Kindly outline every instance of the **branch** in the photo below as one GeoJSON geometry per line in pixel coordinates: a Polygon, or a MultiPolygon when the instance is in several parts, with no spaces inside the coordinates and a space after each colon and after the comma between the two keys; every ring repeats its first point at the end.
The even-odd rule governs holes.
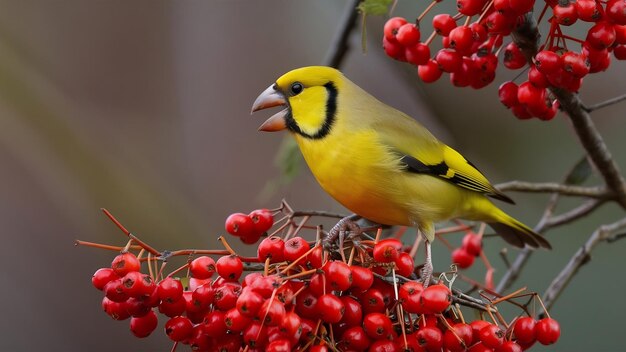
{"type": "MultiPolygon", "coordinates": [[[[569,117],[582,145],[598,170],[604,179],[607,185],[614,193],[615,199],[622,207],[626,208],[626,184],[617,167],[604,141],[592,121],[588,112],[584,107],[578,95],[563,89],[551,87],[549,88],[559,102],[561,108],[569,117]]],[[[539,32],[535,21],[530,12],[525,17],[524,22],[511,34],[514,41],[522,51],[528,62],[532,63],[533,58],[538,51],[538,46],[539,32]]]]}
{"type": "Polygon", "coordinates": [[[353,28],[357,18],[357,11],[356,9],[361,0],[351,0],[346,6],[345,11],[341,20],[339,29],[333,38],[328,51],[323,61],[324,65],[336,68],[338,68],[343,60],[349,48],[348,43],[348,37],[353,28]]]}
{"type": "Polygon", "coordinates": [[[581,218],[585,216],[591,212],[604,203],[604,200],[594,199],[590,199],[579,206],[567,212],[557,216],[552,217],[547,220],[545,225],[545,229],[555,227],[566,224],[577,219],[581,218]]]}
{"type": "Polygon", "coordinates": [[[496,185],[496,188],[501,191],[512,191],[534,193],[558,193],[562,195],[573,196],[578,196],[596,198],[608,198],[611,194],[605,186],[587,187],[555,183],[535,183],[519,181],[512,181],[496,185]]]}
{"type": "Polygon", "coordinates": [[[587,112],[591,112],[608,106],[616,104],[624,100],[626,100],[626,94],[621,95],[604,101],[587,107],[583,107],[587,112]]]}
{"type": "Polygon", "coordinates": [[[602,241],[609,240],[613,235],[626,227],[626,218],[624,218],[612,224],[602,226],[592,233],[592,234],[586,242],[574,255],[563,269],[546,290],[543,298],[545,306],[549,309],[551,307],[579,269],[591,259],[590,255],[595,246],[602,241]]]}

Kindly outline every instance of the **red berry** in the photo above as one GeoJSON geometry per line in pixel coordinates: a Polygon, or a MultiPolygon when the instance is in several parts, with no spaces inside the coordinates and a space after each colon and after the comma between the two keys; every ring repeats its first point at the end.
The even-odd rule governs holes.
{"type": "Polygon", "coordinates": [[[568,51],[562,55],[562,59],[563,69],[567,72],[573,75],[574,77],[581,78],[588,74],[590,69],[590,64],[588,60],[582,55],[574,52],[568,51]]]}
{"type": "Polygon", "coordinates": [[[134,336],[140,338],[144,338],[150,335],[156,328],[158,324],[158,320],[157,315],[151,309],[147,314],[141,317],[132,317],[130,321],[130,329],[134,336]]]}
{"type": "Polygon", "coordinates": [[[536,323],[534,319],[530,317],[523,317],[516,320],[513,327],[513,332],[517,340],[518,341],[525,344],[532,344],[536,340],[535,327],[536,323]]]}
{"type": "Polygon", "coordinates": [[[259,293],[251,289],[244,289],[239,297],[237,298],[236,307],[242,315],[251,317],[255,317],[258,313],[265,300],[259,293]]]}
{"type": "Polygon", "coordinates": [[[363,351],[367,349],[370,345],[371,341],[361,326],[355,326],[347,329],[341,336],[341,340],[340,345],[342,348],[342,350],[363,351]]]}
{"type": "Polygon", "coordinates": [[[293,237],[285,242],[284,249],[284,256],[283,254],[284,259],[290,262],[296,261],[310,250],[310,246],[306,240],[301,237],[293,237]]]}
{"type": "Polygon", "coordinates": [[[249,345],[251,348],[260,347],[264,346],[267,341],[267,327],[258,321],[254,321],[247,326],[244,330],[242,334],[242,338],[245,345],[249,345]]]}
{"type": "Polygon", "coordinates": [[[223,311],[215,310],[208,313],[205,317],[203,321],[205,331],[209,336],[218,337],[225,335],[227,331],[227,327],[226,327],[224,318],[225,314],[223,311]]]}
{"type": "Polygon", "coordinates": [[[193,324],[188,318],[179,316],[171,318],[166,322],[165,327],[165,332],[168,337],[172,340],[178,342],[185,340],[191,336],[193,328],[193,324]]]}
{"type": "Polygon", "coordinates": [[[495,351],[498,352],[522,352],[523,348],[518,344],[512,341],[506,341],[495,351]]]}
{"type": "Polygon", "coordinates": [[[388,338],[392,335],[393,329],[392,323],[388,316],[382,313],[370,313],[365,316],[363,320],[363,326],[364,330],[369,337],[375,340],[384,339],[388,338]]]}
{"type": "Polygon", "coordinates": [[[280,262],[284,260],[284,248],[285,244],[282,238],[275,236],[265,238],[259,245],[257,251],[259,260],[265,261],[269,257],[271,263],[275,263],[280,262]]]}
{"type": "MultiPolygon", "coordinates": [[[[472,45],[473,41],[473,35],[472,31],[469,26],[458,26],[450,31],[449,37],[450,39],[450,47],[462,54],[467,54],[472,45]]],[[[468,0],[471,1],[484,1],[482,0],[468,0]]]]}
{"type": "Polygon", "coordinates": [[[241,292],[241,286],[232,283],[228,283],[216,288],[214,299],[214,306],[221,310],[227,310],[232,308],[236,306],[236,302],[241,292]]]}
{"type": "Polygon", "coordinates": [[[423,313],[423,311],[420,302],[421,294],[424,289],[422,284],[418,282],[414,281],[409,281],[400,286],[399,292],[399,299],[402,306],[406,311],[410,313],[419,314],[423,313]]]}
{"type": "Polygon", "coordinates": [[[135,271],[140,271],[140,263],[136,256],[132,253],[126,252],[127,253],[122,253],[116,256],[111,263],[111,267],[118,276],[121,277],[125,276],[128,272],[135,271]]]}
{"type": "Polygon", "coordinates": [[[509,0],[509,4],[512,10],[517,14],[524,14],[532,10],[533,6],[535,2],[534,0],[509,0]]]}
{"type": "Polygon", "coordinates": [[[471,326],[472,330],[473,341],[477,341],[481,339],[480,338],[479,334],[481,329],[489,325],[491,325],[492,324],[488,322],[483,320],[475,320],[470,323],[470,328],[471,326]]]}
{"type": "Polygon", "coordinates": [[[606,5],[606,15],[614,22],[620,25],[626,25],[626,1],[622,0],[609,0],[606,5]]]}
{"type": "Polygon", "coordinates": [[[229,255],[220,257],[215,265],[218,275],[226,280],[235,281],[239,279],[243,271],[243,264],[241,260],[238,256],[234,255],[229,255]]]}
{"type": "Polygon", "coordinates": [[[535,332],[537,341],[544,345],[548,345],[553,344],[559,339],[560,335],[560,327],[558,323],[555,319],[549,318],[544,318],[536,322],[535,328],[535,332]]]}
{"type": "Polygon", "coordinates": [[[601,19],[602,15],[597,6],[595,0],[578,0],[573,4],[576,8],[579,19],[589,22],[595,22],[601,19]]]}
{"type": "Polygon", "coordinates": [[[578,18],[578,13],[576,7],[573,3],[563,1],[558,3],[557,5],[553,7],[553,14],[556,20],[559,24],[568,26],[576,22],[578,18]]]}
{"type": "Polygon", "coordinates": [[[154,283],[152,279],[149,275],[138,272],[130,272],[122,279],[123,285],[123,289],[126,294],[130,297],[138,297],[150,295],[156,289],[156,285],[154,283]]]}
{"type": "Polygon", "coordinates": [[[528,72],[528,81],[534,86],[538,88],[546,88],[548,87],[550,83],[547,77],[544,73],[540,72],[535,65],[531,65],[531,66],[528,72]]]}
{"type": "Polygon", "coordinates": [[[344,308],[344,312],[343,316],[340,321],[340,323],[345,323],[348,327],[361,325],[363,314],[362,308],[360,303],[353,298],[349,296],[343,296],[339,298],[343,302],[344,308]]]}
{"type": "Polygon", "coordinates": [[[193,304],[201,309],[208,309],[210,305],[214,302],[215,295],[216,289],[209,283],[197,287],[192,293],[191,298],[193,304]]]}
{"type": "Polygon", "coordinates": [[[352,282],[352,273],[350,267],[345,263],[341,261],[329,261],[323,268],[327,287],[329,287],[333,290],[340,291],[345,291],[351,286],[352,282]]]}
{"type": "Polygon", "coordinates": [[[420,39],[420,32],[416,25],[411,23],[407,23],[398,28],[396,35],[396,40],[402,45],[406,47],[414,45],[418,43],[420,39]]]}
{"type": "Polygon", "coordinates": [[[255,226],[252,220],[248,215],[241,213],[235,213],[228,216],[225,222],[225,230],[230,234],[234,236],[246,237],[252,234],[255,230],[255,226]]]}
{"type": "Polygon", "coordinates": [[[320,318],[323,321],[327,323],[334,324],[339,322],[343,316],[345,311],[345,307],[344,304],[340,298],[332,294],[324,294],[317,299],[316,308],[320,318]]]}
{"type": "Polygon", "coordinates": [[[547,75],[558,71],[562,67],[561,60],[559,55],[553,51],[547,50],[542,50],[535,55],[535,64],[538,70],[543,73],[547,75]]]}
{"type": "Polygon", "coordinates": [[[440,70],[449,73],[454,72],[460,69],[462,64],[462,57],[456,50],[450,49],[442,49],[436,54],[435,59],[440,70]]]}
{"type": "Polygon", "coordinates": [[[395,261],[396,271],[397,274],[405,277],[409,277],[414,271],[414,261],[412,257],[409,253],[401,252],[395,261]]]}
{"type": "Polygon", "coordinates": [[[614,48],[613,53],[616,59],[621,60],[626,60],[626,45],[619,45],[614,48]]]}
{"type": "Polygon", "coordinates": [[[122,302],[115,302],[106,297],[104,297],[102,301],[102,307],[106,314],[110,316],[113,320],[124,320],[129,318],[130,316],[126,308],[126,305],[122,302]]]}
{"type": "Polygon", "coordinates": [[[457,24],[453,17],[449,14],[438,14],[433,17],[432,24],[433,28],[439,35],[444,36],[448,36],[452,29],[456,28],[457,24]]]}
{"type": "Polygon", "coordinates": [[[504,58],[503,62],[506,67],[513,70],[521,68],[525,66],[527,62],[523,54],[517,45],[513,42],[512,42],[506,46],[504,54],[504,58]]]}
{"type": "Polygon", "coordinates": [[[393,17],[386,22],[384,26],[384,38],[388,40],[394,40],[396,39],[396,35],[400,27],[407,23],[406,19],[405,19],[401,17],[393,17]]]}
{"type": "Polygon", "coordinates": [[[449,288],[442,284],[435,284],[437,285],[432,285],[426,288],[421,294],[420,302],[424,310],[428,313],[434,314],[443,312],[450,306],[452,297],[449,288]]]}
{"type": "Polygon", "coordinates": [[[383,39],[383,48],[386,54],[390,57],[394,59],[402,62],[407,61],[405,54],[405,47],[403,46],[394,39],[390,40],[385,37],[383,39]]]}
{"type": "Polygon", "coordinates": [[[443,340],[445,349],[446,348],[452,352],[463,351],[467,349],[470,345],[472,341],[472,328],[468,324],[460,323],[452,325],[452,329],[447,330],[444,334],[443,340]]]}
{"type": "Polygon", "coordinates": [[[536,107],[545,106],[546,90],[545,88],[537,88],[527,81],[519,85],[518,90],[518,100],[520,104],[525,105],[529,109],[536,107]]]}
{"type": "Polygon", "coordinates": [[[607,22],[598,22],[591,28],[588,31],[586,39],[586,43],[592,48],[599,50],[605,49],[609,47],[614,43],[616,36],[615,30],[613,27],[613,25],[607,22]]]}
{"type": "Polygon", "coordinates": [[[167,277],[157,284],[157,294],[160,300],[171,302],[177,301],[182,298],[183,292],[183,287],[180,281],[169,277],[167,277]]]}
{"type": "Polygon", "coordinates": [[[258,209],[251,212],[248,216],[253,222],[254,232],[258,234],[262,234],[268,231],[273,225],[273,216],[271,212],[267,209],[258,209]]]}
{"type": "Polygon", "coordinates": [[[529,119],[533,116],[528,112],[528,110],[525,106],[520,104],[512,107],[511,110],[516,117],[521,120],[524,120],[529,119]]]}
{"type": "Polygon", "coordinates": [[[240,332],[244,330],[252,321],[252,317],[246,316],[241,314],[239,310],[235,308],[232,308],[226,312],[224,316],[224,322],[229,331],[240,332]]]}
{"type": "Polygon", "coordinates": [[[412,64],[417,66],[426,64],[430,58],[430,50],[429,46],[428,46],[423,43],[417,43],[417,44],[405,48],[405,56],[407,61],[412,64]]]}
{"type": "Polygon", "coordinates": [[[379,289],[375,288],[371,288],[359,295],[359,301],[362,302],[364,313],[383,312],[385,309],[385,305],[383,293],[379,289]]]}
{"type": "Polygon", "coordinates": [[[361,292],[362,292],[368,289],[372,286],[374,279],[373,273],[370,269],[362,267],[363,266],[354,265],[350,267],[352,278],[352,287],[357,289],[361,292]]]}
{"type": "Polygon", "coordinates": [[[158,308],[160,313],[165,315],[169,317],[173,317],[181,315],[185,312],[186,308],[186,302],[184,298],[182,298],[183,293],[181,293],[181,298],[175,301],[171,301],[164,300],[159,303],[158,308]]]}
{"type": "Polygon", "coordinates": [[[473,263],[475,259],[475,256],[467,252],[467,251],[463,246],[454,250],[451,255],[451,262],[457,264],[458,268],[464,269],[469,268],[473,263]]]}
{"type": "Polygon", "coordinates": [[[298,314],[302,317],[308,319],[318,319],[318,312],[316,309],[317,300],[318,296],[311,291],[309,288],[305,289],[296,296],[296,300],[295,309],[298,314]]]}
{"type": "Polygon", "coordinates": [[[438,65],[436,61],[431,59],[424,65],[418,66],[418,75],[423,82],[427,83],[431,83],[437,81],[441,76],[443,72],[440,70],[438,65]]]}
{"type": "Polygon", "coordinates": [[[92,283],[95,288],[102,291],[107,283],[111,281],[119,278],[119,276],[115,273],[113,269],[109,268],[100,268],[93,274],[92,279],[92,283]]]}
{"type": "Polygon", "coordinates": [[[489,324],[481,329],[479,332],[479,337],[483,344],[488,347],[495,349],[499,347],[503,344],[504,340],[505,333],[497,325],[489,324]]]}
{"type": "Polygon", "coordinates": [[[124,288],[123,279],[115,279],[106,284],[103,289],[105,296],[112,301],[117,302],[123,302],[127,300],[129,296],[124,288]]]}
{"type": "Polygon", "coordinates": [[[280,324],[283,320],[285,316],[286,312],[284,304],[276,299],[267,299],[263,304],[257,314],[257,317],[267,325],[270,326],[276,326],[280,324]]]}
{"type": "Polygon", "coordinates": [[[387,263],[394,261],[398,257],[399,253],[402,249],[402,242],[397,239],[393,238],[387,238],[389,239],[384,239],[375,244],[373,251],[373,257],[376,262],[387,263]]]}
{"type": "Polygon", "coordinates": [[[398,350],[396,346],[393,341],[386,339],[381,339],[373,342],[368,350],[368,352],[395,352],[398,350]]]}
{"type": "Polygon", "coordinates": [[[485,0],[457,0],[457,10],[462,14],[468,16],[473,16],[479,14],[483,7],[487,1],[485,0]]]}
{"type": "Polygon", "coordinates": [[[464,237],[462,241],[462,247],[470,254],[475,256],[479,256],[482,250],[482,237],[472,232],[468,232],[464,237]]]}
{"type": "Polygon", "coordinates": [[[510,108],[519,104],[517,96],[518,85],[511,81],[508,81],[501,84],[498,91],[500,102],[507,107],[510,108]]]}
{"type": "Polygon", "coordinates": [[[443,334],[440,329],[434,326],[426,326],[419,329],[416,334],[417,340],[419,345],[427,351],[440,351],[443,346],[443,334]]]}

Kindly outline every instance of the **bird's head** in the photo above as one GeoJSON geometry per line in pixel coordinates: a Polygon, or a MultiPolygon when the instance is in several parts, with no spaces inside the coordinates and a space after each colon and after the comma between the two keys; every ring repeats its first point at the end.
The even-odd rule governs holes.
{"type": "Polygon", "coordinates": [[[306,138],[315,139],[322,138],[329,133],[335,120],[337,111],[338,93],[341,89],[343,81],[343,75],[337,69],[321,66],[311,66],[293,70],[283,75],[273,84],[260,94],[252,106],[252,112],[277,106],[281,106],[285,108],[272,116],[260,126],[258,130],[271,132],[287,129],[306,138]]]}

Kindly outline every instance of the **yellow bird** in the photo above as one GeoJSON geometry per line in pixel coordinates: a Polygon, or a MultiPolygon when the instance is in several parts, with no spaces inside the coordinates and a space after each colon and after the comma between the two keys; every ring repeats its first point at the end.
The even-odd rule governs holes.
{"type": "Polygon", "coordinates": [[[508,215],[491,202],[488,197],[511,203],[511,199],[493,187],[484,175],[458,152],[440,141],[423,126],[407,115],[381,102],[345,77],[340,71],[329,67],[313,66],[292,70],[281,77],[256,98],[251,112],[277,106],[285,107],[258,127],[262,131],[277,131],[286,129],[294,136],[305,159],[313,174],[323,189],[346,208],[360,216],[380,224],[417,227],[426,240],[426,257],[425,272],[429,278],[432,271],[430,244],[435,238],[434,223],[456,218],[486,222],[509,243],[518,247],[524,246],[550,248],[549,242],[522,223],[508,215]]]}

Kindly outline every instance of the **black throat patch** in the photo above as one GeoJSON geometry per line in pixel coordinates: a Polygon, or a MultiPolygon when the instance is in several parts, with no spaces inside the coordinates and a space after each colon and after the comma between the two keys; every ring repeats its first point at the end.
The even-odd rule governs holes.
{"type": "Polygon", "coordinates": [[[323,138],[329,134],[333,124],[335,122],[337,110],[337,90],[335,86],[332,82],[328,82],[323,86],[327,89],[328,96],[325,109],[325,118],[322,127],[313,135],[303,132],[297,124],[292,115],[291,108],[285,118],[287,127],[290,130],[301,135],[306,138],[311,139],[319,139],[323,138]]]}

